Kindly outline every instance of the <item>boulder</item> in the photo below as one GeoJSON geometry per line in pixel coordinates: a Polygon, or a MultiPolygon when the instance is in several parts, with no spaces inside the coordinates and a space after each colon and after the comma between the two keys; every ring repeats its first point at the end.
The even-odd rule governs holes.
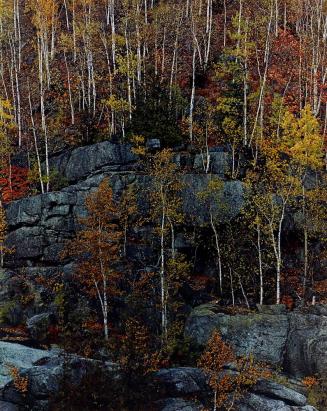
{"type": "Polygon", "coordinates": [[[308,375],[323,374],[327,374],[327,316],[323,315],[302,314],[294,312],[289,314],[289,323],[290,323],[287,341],[286,343],[284,367],[287,372],[296,377],[302,377],[308,375]]]}
{"type": "Polygon", "coordinates": [[[162,369],[155,373],[154,378],[157,382],[160,390],[165,393],[169,393],[169,395],[181,396],[195,394],[202,394],[206,391],[207,387],[206,382],[207,378],[203,371],[197,368],[187,367],[178,367],[180,368],[162,369]]]}
{"type": "Polygon", "coordinates": [[[167,398],[167,399],[160,401],[158,401],[156,405],[157,405],[158,410],[163,411],[199,411],[203,409],[203,407],[196,404],[196,403],[182,399],[183,398],[167,398]]]}
{"type": "Polygon", "coordinates": [[[222,181],[217,176],[205,174],[186,174],[182,179],[184,186],[182,194],[183,206],[183,211],[192,223],[202,224],[210,221],[209,210],[211,207],[215,219],[222,222],[231,219],[239,214],[244,203],[244,189],[242,181],[230,181],[222,182],[222,193],[218,200],[215,198],[208,198],[205,202],[201,200],[200,196],[201,192],[207,190],[209,182],[212,180],[222,181]],[[208,202],[212,203],[210,208],[208,202]]]}
{"type": "Polygon", "coordinates": [[[25,371],[33,367],[34,363],[38,361],[43,360],[53,355],[54,354],[50,351],[41,350],[27,347],[22,345],[9,343],[0,340],[0,390],[12,380],[10,373],[10,367],[16,368],[21,372],[25,371]]]}
{"type": "MultiPolygon", "coordinates": [[[[202,370],[196,368],[186,367],[163,369],[155,373],[156,391],[163,399],[157,402],[159,410],[173,411],[182,410],[187,410],[192,411],[207,408],[213,397],[213,394],[208,386],[208,381],[207,377],[202,370]],[[189,398],[196,398],[197,402],[190,401],[189,398]]],[[[250,390],[246,395],[237,402],[236,410],[241,411],[297,411],[316,411],[314,408],[307,405],[307,398],[301,393],[295,390],[271,380],[264,379],[260,379],[250,390]]],[[[231,367],[228,372],[233,372],[231,367]]]]}
{"type": "Polygon", "coordinates": [[[46,243],[45,233],[41,226],[37,226],[31,227],[21,227],[14,231],[8,233],[6,241],[6,245],[14,250],[14,254],[10,255],[10,259],[7,260],[13,261],[15,259],[19,260],[24,259],[33,259],[42,257],[44,248],[46,243]]]}
{"type": "Polygon", "coordinates": [[[8,402],[0,401],[0,410],[3,411],[19,411],[17,405],[13,404],[8,402]]]}
{"type": "Polygon", "coordinates": [[[21,323],[23,316],[22,308],[18,301],[15,301],[13,297],[16,295],[20,295],[23,293],[22,286],[21,282],[16,281],[16,276],[14,272],[6,270],[0,268],[0,323],[15,326],[21,323]]]}
{"type": "Polygon", "coordinates": [[[282,365],[288,329],[288,320],[287,315],[276,315],[257,313],[230,315],[217,312],[217,307],[212,303],[195,308],[186,322],[185,332],[186,336],[192,338],[194,342],[200,345],[205,345],[212,334],[214,330],[218,330],[222,336],[232,347],[237,355],[246,355],[253,354],[257,360],[272,363],[278,365],[282,365]]]}
{"type": "Polygon", "coordinates": [[[161,146],[161,142],[160,139],[147,139],[146,144],[146,148],[149,150],[160,150],[161,146]]]}
{"type": "Polygon", "coordinates": [[[54,320],[54,315],[51,313],[43,313],[34,316],[28,319],[26,324],[27,326],[28,331],[30,335],[35,341],[42,342],[46,341],[48,336],[49,327],[53,324],[54,320]]]}
{"type": "MultiPolygon", "coordinates": [[[[49,402],[53,400],[59,395],[63,387],[78,387],[86,376],[91,378],[99,372],[104,376],[104,382],[109,380],[112,376],[116,382],[119,377],[119,372],[118,367],[114,364],[109,362],[105,363],[73,355],[66,354],[59,350],[46,351],[34,349],[13,344],[0,343],[0,383],[1,399],[9,403],[16,404],[20,406],[27,406],[32,410],[49,410],[49,402]],[[7,363],[18,369],[20,376],[27,379],[28,383],[28,393],[23,394],[17,390],[7,367],[7,363]]],[[[108,390],[111,383],[108,382],[108,390]]]]}
{"type": "Polygon", "coordinates": [[[41,212],[42,208],[42,195],[37,195],[37,196],[25,198],[9,203],[6,207],[6,214],[9,231],[15,227],[26,226],[31,226],[36,225],[39,221],[42,214],[41,212]]]}
{"type": "Polygon", "coordinates": [[[283,306],[270,307],[259,307],[260,311],[247,314],[240,314],[232,315],[219,312],[219,307],[212,303],[197,307],[193,310],[186,322],[185,335],[191,338],[198,345],[205,345],[214,330],[218,330],[222,336],[233,348],[237,355],[244,355],[253,354],[257,360],[271,363],[278,366],[282,366],[284,371],[293,377],[300,378],[307,376],[326,373],[327,367],[327,316],[311,314],[307,312],[287,312],[283,306]]]}
{"type": "Polygon", "coordinates": [[[313,407],[308,405],[300,406],[293,406],[288,404],[281,400],[275,399],[270,398],[263,395],[258,395],[251,392],[246,395],[238,404],[237,411],[298,411],[318,411],[313,407]]]}
{"type": "Polygon", "coordinates": [[[110,167],[111,171],[121,171],[130,168],[137,160],[137,156],[132,153],[131,146],[122,144],[115,144],[108,141],[105,141],[100,143],[84,147],[80,147],[51,158],[49,163],[51,168],[57,171],[71,183],[84,179],[91,174],[104,167],[110,167]]]}
{"type": "MultiPolygon", "coordinates": [[[[209,152],[210,159],[209,168],[209,172],[218,176],[221,178],[225,178],[229,170],[230,166],[230,154],[226,152],[220,151],[222,152],[209,152]]],[[[206,168],[206,163],[207,159],[205,154],[196,154],[194,159],[194,163],[193,168],[197,171],[204,172],[206,168]]]]}
{"type": "Polygon", "coordinates": [[[307,401],[306,397],[302,394],[292,389],[271,380],[262,379],[250,390],[256,394],[274,399],[283,401],[288,404],[295,406],[302,406],[306,405],[307,401]]]}

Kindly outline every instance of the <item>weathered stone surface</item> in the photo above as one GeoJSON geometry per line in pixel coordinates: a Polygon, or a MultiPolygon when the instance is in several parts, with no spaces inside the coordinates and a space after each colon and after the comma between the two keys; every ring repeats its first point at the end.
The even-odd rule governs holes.
{"type": "Polygon", "coordinates": [[[10,203],[6,208],[7,217],[9,229],[23,225],[27,226],[37,224],[40,219],[42,206],[42,196],[38,196],[40,195],[30,198],[26,198],[10,203]]]}
{"type": "Polygon", "coordinates": [[[0,268],[0,323],[5,324],[10,324],[14,326],[20,324],[23,318],[23,312],[22,307],[12,298],[16,295],[21,295],[22,293],[21,284],[15,280],[15,274],[13,271],[5,270],[0,268]]]}
{"type": "Polygon", "coordinates": [[[43,313],[34,316],[28,319],[27,324],[27,328],[30,335],[33,339],[39,342],[42,342],[46,340],[48,336],[49,327],[53,323],[54,319],[54,315],[51,313],[43,313]]]}
{"type": "MultiPolygon", "coordinates": [[[[5,405],[9,407],[13,404],[20,406],[27,405],[36,411],[49,409],[49,399],[55,399],[62,387],[63,377],[68,386],[78,387],[85,377],[99,371],[107,378],[119,379],[119,368],[113,363],[104,363],[72,355],[63,354],[59,351],[44,351],[2,342],[0,346],[0,389],[1,393],[0,400],[5,401],[5,405]],[[28,392],[24,397],[15,387],[7,367],[7,363],[18,368],[22,377],[28,377],[28,392]]],[[[163,369],[154,374],[154,380],[156,393],[161,395],[162,400],[157,402],[158,409],[168,411],[199,411],[212,395],[207,383],[207,378],[201,369],[187,367],[163,369]],[[187,399],[197,397],[197,402],[187,399]]],[[[256,410],[274,411],[278,410],[291,411],[316,411],[314,408],[306,405],[306,398],[301,394],[291,389],[272,381],[260,380],[247,396],[240,401],[237,409],[241,411],[256,410]]],[[[12,411],[19,409],[14,407],[7,410],[12,411]]]]}
{"type": "Polygon", "coordinates": [[[44,236],[44,233],[41,227],[36,226],[34,227],[21,227],[16,230],[12,232],[9,232],[6,241],[7,246],[14,249],[14,254],[16,259],[34,259],[42,256],[44,248],[46,244],[46,240],[44,236]]]}
{"type": "MultiPolygon", "coordinates": [[[[8,267],[54,267],[60,265],[60,260],[59,256],[67,240],[71,238],[80,226],[78,218],[86,216],[85,201],[86,197],[99,186],[100,182],[105,178],[109,178],[116,199],[128,184],[134,184],[140,193],[138,202],[141,213],[146,213],[149,207],[148,201],[151,190],[151,178],[138,171],[137,158],[132,152],[130,146],[115,144],[107,141],[90,146],[77,148],[54,157],[50,160],[51,166],[64,176],[71,185],[58,192],[52,192],[16,201],[7,205],[6,210],[9,231],[7,239],[7,245],[16,251],[5,259],[8,267]]],[[[183,208],[190,224],[201,224],[209,219],[208,204],[199,201],[199,194],[206,189],[210,180],[218,177],[217,175],[195,174],[187,174],[182,177],[185,187],[182,194],[183,208]]],[[[239,181],[224,181],[221,205],[213,199],[212,209],[217,219],[223,221],[238,214],[243,204],[243,184],[239,181]]],[[[217,149],[211,152],[213,172],[220,174],[227,155],[225,151],[217,149]]],[[[134,247],[133,252],[139,253],[134,247]]]]}
{"type": "Polygon", "coordinates": [[[244,190],[242,182],[238,181],[229,181],[223,183],[223,194],[221,199],[218,203],[217,199],[209,199],[204,203],[200,201],[199,194],[207,189],[208,183],[212,180],[218,180],[218,177],[214,175],[200,174],[188,174],[183,177],[183,182],[185,186],[182,196],[183,202],[183,209],[185,214],[193,219],[193,223],[199,223],[208,222],[210,217],[209,214],[209,209],[211,209],[215,217],[220,221],[224,221],[234,217],[239,214],[243,205],[244,197],[244,190]],[[212,203],[210,208],[208,202],[209,201],[212,203]]]}
{"type": "Polygon", "coordinates": [[[286,314],[287,312],[286,306],[282,304],[274,305],[263,305],[257,304],[257,308],[259,312],[259,313],[266,314],[286,314]]]}
{"type": "Polygon", "coordinates": [[[7,258],[9,265],[14,267],[19,266],[30,265],[28,261],[60,261],[59,254],[66,239],[71,237],[76,227],[73,211],[73,205],[76,201],[76,196],[70,193],[62,192],[57,193],[50,193],[28,198],[11,203],[6,209],[9,231],[6,242],[8,246],[14,250],[14,253],[7,258]],[[30,211],[24,213],[25,208],[30,211]],[[29,219],[25,218],[28,214],[29,219]]]}
{"type": "MultiPolygon", "coordinates": [[[[206,375],[199,369],[187,367],[164,369],[155,374],[155,378],[159,384],[159,390],[157,390],[165,399],[158,402],[159,409],[171,411],[184,410],[190,410],[207,409],[213,397],[213,392],[208,388],[206,375]],[[188,398],[197,398],[198,402],[190,402],[188,398]]],[[[243,411],[315,411],[313,407],[308,406],[306,397],[299,392],[271,380],[261,379],[256,385],[250,388],[250,392],[237,403],[236,410],[243,411]]]]}
{"type": "Polygon", "coordinates": [[[268,314],[255,313],[246,315],[228,315],[216,312],[216,308],[213,304],[208,304],[194,309],[187,321],[185,331],[186,335],[194,340],[197,344],[204,345],[210,337],[215,329],[219,330],[224,339],[230,343],[238,355],[247,355],[252,353],[256,359],[281,365],[283,361],[283,354],[287,338],[288,324],[288,320],[286,315],[275,316],[268,314]]]}
{"type": "Polygon", "coordinates": [[[1,389],[12,380],[9,367],[12,366],[16,368],[20,371],[23,371],[31,368],[35,362],[52,356],[52,352],[30,348],[22,345],[9,343],[0,341],[0,389],[1,389]]]}
{"type": "Polygon", "coordinates": [[[115,379],[119,378],[119,371],[116,365],[108,362],[106,363],[84,358],[74,355],[63,354],[60,350],[44,351],[25,347],[20,345],[0,342],[0,398],[8,403],[16,404],[19,406],[27,406],[32,410],[38,411],[43,410],[49,411],[49,400],[55,398],[59,393],[64,382],[70,386],[78,387],[86,376],[93,375],[94,372],[102,372],[105,378],[113,375],[115,379]],[[18,369],[21,376],[27,378],[28,382],[28,392],[24,395],[17,390],[13,382],[6,364],[12,365],[18,369]]]}
{"type": "MultiPolygon", "coordinates": [[[[9,228],[7,239],[7,245],[16,251],[6,259],[8,267],[18,267],[43,265],[54,266],[60,264],[60,254],[67,240],[71,238],[79,227],[79,218],[86,216],[85,201],[86,197],[97,188],[104,178],[109,177],[116,199],[128,184],[135,184],[140,193],[139,202],[140,213],[145,213],[148,208],[148,200],[151,189],[151,177],[130,173],[114,174],[109,171],[103,171],[98,174],[92,175],[79,183],[68,187],[59,192],[43,194],[14,202],[7,206],[6,211],[9,228]]],[[[211,177],[207,175],[192,174],[183,176],[185,188],[182,194],[184,212],[192,224],[201,224],[209,219],[208,204],[204,204],[199,201],[198,194],[206,188],[211,177]]],[[[219,220],[223,220],[238,215],[243,203],[243,187],[241,181],[224,182],[223,205],[222,209],[216,206],[211,207],[219,220]]]]}
{"type": "Polygon", "coordinates": [[[292,389],[286,387],[273,381],[261,379],[252,389],[253,392],[262,396],[266,396],[274,399],[283,401],[288,404],[296,406],[304,406],[307,402],[306,397],[302,394],[292,389]]]}
{"type": "Polygon", "coordinates": [[[203,409],[203,407],[198,405],[193,402],[185,400],[181,398],[167,398],[167,399],[160,401],[156,404],[159,410],[162,411],[199,411],[203,409]]]}
{"type": "Polygon", "coordinates": [[[14,404],[2,401],[0,401],[0,410],[3,411],[19,411],[17,406],[14,404]]]}
{"type": "Polygon", "coordinates": [[[161,147],[161,143],[160,139],[149,139],[146,141],[146,145],[147,149],[152,150],[160,150],[161,147]]]}
{"type": "Polygon", "coordinates": [[[286,347],[285,364],[285,369],[292,375],[300,377],[306,375],[314,375],[317,373],[322,373],[326,374],[327,370],[327,316],[295,313],[289,313],[290,325],[286,347]]]}
{"type": "Polygon", "coordinates": [[[198,394],[206,390],[206,383],[207,379],[205,375],[201,370],[197,368],[187,367],[178,367],[180,368],[163,369],[155,373],[154,377],[159,384],[160,388],[172,395],[180,396],[194,394],[198,394]]]}
{"type": "Polygon", "coordinates": [[[29,396],[35,399],[49,399],[49,396],[57,394],[59,391],[61,382],[64,375],[63,361],[61,359],[59,362],[57,357],[53,357],[55,358],[51,361],[46,362],[43,366],[36,366],[28,370],[26,374],[28,376],[29,384],[29,396]]]}
{"type": "Polygon", "coordinates": [[[241,400],[238,406],[237,410],[240,411],[300,411],[318,411],[313,407],[308,405],[300,406],[293,406],[288,404],[283,401],[255,394],[251,392],[251,393],[247,394],[245,398],[241,400]]]}
{"type": "MultiPolygon", "coordinates": [[[[226,152],[220,151],[222,152],[209,152],[210,159],[209,162],[209,172],[215,174],[221,178],[225,178],[225,177],[229,170],[230,166],[230,154],[226,152]]],[[[206,162],[207,160],[205,152],[204,154],[196,154],[194,161],[194,170],[202,172],[206,171],[206,166],[207,168],[206,162]]]]}
{"type": "Polygon", "coordinates": [[[272,399],[257,395],[253,393],[249,393],[240,403],[238,407],[238,411],[256,411],[260,410],[271,411],[290,411],[290,407],[286,405],[283,401],[277,400],[272,400],[272,399]]]}
{"type": "Polygon", "coordinates": [[[111,168],[112,171],[120,171],[127,168],[137,161],[137,157],[133,154],[128,145],[116,144],[106,141],[104,142],[84,147],[80,147],[50,159],[50,168],[55,169],[70,182],[76,182],[85,178],[94,172],[106,166],[111,168]]]}
{"type": "Polygon", "coordinates": [[[205,304],[193,310],[186,323],[185,334],[193,339],[197,344],[204,345],[215,330],[219,330],[224,339],[232,346],[238,355],[246,355],[252,353],[257,360],[264,361],[283,367],[284,371],[295,377],[326,373],[327,367],[327,317],[323,315],[315,315],[297,312],[279,313],[284,311],[283,307],[278,307],[277,314],[275,310],[261,308],[261,312],[244,315],[230,315],[219,312],[219,308],[213,304],[205,304]]]}

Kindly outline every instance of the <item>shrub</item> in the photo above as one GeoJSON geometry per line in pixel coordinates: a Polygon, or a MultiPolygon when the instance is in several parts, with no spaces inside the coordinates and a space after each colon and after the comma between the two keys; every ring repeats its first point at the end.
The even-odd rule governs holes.
{"type": "Polygon", "coordinates": [[[326,376],[321,376],[320,378],[316,377],[306,377],[303,381],[304,385],[308,387],[308,403],[321,411],[327,411],[327,380],[326,376]]]}
{"type": "Polygon", "coordinates": [[[208,382],[214,393],[213,406],[214,411],[219,410],[232,410],[236,401],[243,397],[250,387],[256,384],[260,378],[266,378],[270,377],[270,373],[266,367],[262,364],[255,362],[253,356],[244,357],[237,359],[231,347],[223,341],[219,333],[216,330],[208,342],[207,346],[200,359],[198,365],[202,368],[209,378],[208,382]],[[232,363],[236,365],[235,372],[230,373],[225,367],[228,363],[232,363]]]}
{"type": "Polygon", "coordinates": [[[5,303],[4,303],[0,309],[0,324],[3,324],[16,325],[17,321],[17,311],[19,308],[18,304],[14,301],[10,301],[5,303]]]}

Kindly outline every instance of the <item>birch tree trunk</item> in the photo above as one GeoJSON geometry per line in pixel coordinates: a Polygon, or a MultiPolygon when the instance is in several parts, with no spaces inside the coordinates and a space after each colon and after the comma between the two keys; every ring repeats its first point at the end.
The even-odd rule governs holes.
{"type": "Polygon", "coordinates": [[[71,84],[71,80],[69,68],[65,51],[64,52],[64,59],[66,68],[67,76],[68,90],[69,94],[69,98],[71,113],[71,124],[74,125],[75,123],[75,117],[73,100],[72,95],[71,84]]]}
{"type": "Polygon", "coordinates": [[[263,276],[262,258],[261,241],[261,233],[260,224],[257,220],[257,242],[258,256],[259,266],[260,286],[260,305],[263,305],[264,295],[263,276]]]}
{"type": "Polygon", "coordinates": [[[41,192],[43,195],[45,191],[44,189],[44,185],[42,171],[39,149],[37,139],[36,130],[33,113],[32,106],[30,89],[29,87],[29,92],[28,96],[29,102],[30,112],[30,116],[31,120],[34,143],[37,161],[39,178],[41,188],[41,192]]]}
{"type": "Polygon", "coordinates": [[[195,46],[193,50],[192,67],[192,84],[191,97],[190,106],[189,125],[189,134],[191,145],[193,142],[193,113],[194,109],[195,91],[195,75],[196,55],[196,50],[195,46]]]}
{"type": "Polygon", "coordinates": [[[221,254],[219,240],[218,232],[213,219],[212,211],[210,209],[210,220],[211,226],[213,230],[215,239],[216,251],[217,251],[218,263],[219,281],[220,293],[222,296],[223,292],[223,282],[222,267],[221,254]]]}
{"type": "Polygon", "coordinates": [[[308,228],[307,224],[306,205],[305,188],[303,182],[302,189],[302,203],[303,201],[302,208],[303,221],[304,241],[304,266],[303,291],[303,295],[305,299],[305,297],[307,280],[308,276],[308,228]]]}
{"type": "Polygon", "coordinates": [[[166,213],[166,202],[164,188],[161,184],[160,190],[162,211],[161,214],[160,241],[160,262],[161,260],[160,271],[161,305],[161,317],[162,337],[162,341],[166,340],[167,334],[167,303],[166,299],[167,291],[166,286],[165,263],[165,239],[166,213]]]}
{"type": "Polygon", "coordinates": [[[165,249],[164,242],[165,238],[164,234],[166,221],[166,212],[165,207],[163,207],[161,221],[161,236],[160,240],[161,250],[161,264],[160,273],[161,295],[161,320],[163,339],[165,340],[167,336],[167,319],[166,296],[166,290],[165,267],[165,249]]]}

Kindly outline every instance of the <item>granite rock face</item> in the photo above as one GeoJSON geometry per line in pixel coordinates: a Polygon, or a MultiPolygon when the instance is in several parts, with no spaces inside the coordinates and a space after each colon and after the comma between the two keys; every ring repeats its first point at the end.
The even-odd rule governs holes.
{"type": "Polygon", "coordinates": [[[157,382],[160,390],[171,395],[178,397],[178,396],[197,395],[203,395],[207,390],[207,378],[205,374],[200,369],[189,367],[178,367],[180,368],[162,369],[155,373],[154,378],[157,382]]]}
{"type": "MultiPolygon", "coordinates": [[[[193,411],[203,409],[210,409],[209,405],[213,395],[207,384],[207,378],[203,371],[196,368],[186,367],[166,369],[158,371],[155,376],[161,390],[161,394],[166,398],[158,402],[158,408],[162,411],[175,411],[182,410],[193,411]],[[193,400],[195,397],[197,401],[193,400]]],[[[307,405],[307,399],[302,393],[270,380],[261,379],[250,390],[236,405],[235,410],[241,411],[317,411],[314,407],[307,405]]]]}
{"type": "Polygon", "coordinates": [[[211,209],[216,220],[225,221],[234,217],[239,214],[243,205],[244,190],[242,182],[238,181],[229,181],[223,182],[222,192],[223,194],[218,198],[209,198],[204,201],[200,200],[199,194],[207,189],[208,185],[211,180],[221,181],[217,175],[199,174],[186,174],[183,178],[184,187],[182,195],[184,212],[186,216],[191,218],[194,224],[202,224],[210,220],[209,209],[211,209]]]}
{"type": "Polygon", "coordinates": [[[29,409],[37,411],[46,410],[50,409],[49,404],[60,392],[61,387],[64,382],[72,387],[78,387],[82,380],[87,376],[99,371],[106,377],[114,375],[118,378],[118,370],[116,365],[108,362],[104,363],[89,359],[53,350],[49,351],[35,349],[16,344],[0,342],[0,411],[2,405],[8,407],[8,411],[29,409]],[[10,374],[8,365],[16,368],[19,372],[20,376],[27,379],[28,383],[28,390],[24,396],[15,386],[13,379],[10,374]]]}
{"type": "MultiPolygon", "coordinates": [[[[78,218],[86,216],[85,198],[96,189],[104,178],[109,178],[114,194],[117,199],[127,185],[134,185],[140,193],[139,204],[142,211],[148,208],[148,195],[151,190],[151,178],[142,171],[137,158],[128,146],[104,142],[91,146],[78,148],[51,158],[50,167],[58,172],[69,184],[60,191],[39,195],[14,202],[5,207],[9,229],[7,245],[16,251],[5,260],[9,268],[24,270],[25,276],[29,281],[38,275],[45,277],[54,275],[59,270],[68,276],[72,268],[70,261],[64,266],[59,256],[67,240],[71,239],[80,226],[78,218]]],[[[201,345],[205,345],[213,330],[218,329],[225,340],[229,342],[240,355],[253,353],[257,360],[267,361],[282,367],[296,378],[327,370],[327,314],[323,309],[304,314],[299,312],[289,313],[282,307],[260,307],[259,312],[246,315],[229,315],[220,313],[214,305],[205,305],[194,309],[187,322],[185,334],[201,345]]],[[[16,366],[29,380],[29,400],[36,410],[47,409],[48,398],[57,391],[64,371],[63,359],[55,353],[0,342],[0,409],[17,410],[24,400],[14,388],[6,363],[16,366]]],[[[219,179],[223,185],[221,205],[212,208],[218,220],[225,221],[237,215],[242,208],[244,191],[241,181],[225,181],[229,165],[228,154],[222,151],[211,152],[210,174],[204,174],[202,160],[199,156],[187,160],[189,168],[182,178],[184,185],[182,197],[184,211],[189,225],[196,225],[208,221],[209,204],[199,201],[199,193],[206,189],[210,180],[219,179]]],[[[155,378],[164,397],[160,405],[164,411],[195,411],[200,409],[198,403],[189,399],[194,395],[201,399],[208,396],[206,376],[197,368],[186,367],[158,371],[155,378]]],[[[312,411],[302,394],[271,382],[261,381],[239,405],[239,410],[279,410],[290,411],[295,410],[312,411]]],[[[38,340],[43,340],[51,322],[51,313],[29,312],[27,325],[31,336],[38,340]]],[[[69,377],[75,384],[96,364],[76,357],[68,359],[68,370],[72,371],[69,377]]],[[[11,270],[0,273],[0,304],[11,300],[14,294],[19,292],[12,281],[11,270]]],[[[176,234],[176,248],[186,248],[190,246],[180,232],[176,234]]],[[[128,253],[138,259],[138,250],[127,244],[128,253]]],[[[8,313],[14,317],[20,318],[21,312],[8,313]]],[[[153,254],[151,248],[146,250],[147,256],[153,254]]],[[[183,162],[179,155],[181,167],[183,162]]]]}
{"type": "MultiPolygon", "coordinates": [[[[58,192],[52,192],[22,199],[9,204],[6,209],[9,232],[7,238],[7,245],[16,251],[7,258],[7,266],[13,268],[20,267],[55,267],[61,264],[59,255],[68,239],[72,238],[79,226],[78,218],[86,216],[84,203],[87,196],[96,189],[104,178],[108,178],[113,189],[114,195],[117,200],[126,186],[133,184],[139,193],[139,204],[141,212],[148,208],[148,200],[151,189],[151,178],[139,170],[138,158],[132,152],[130,146],[115,144],[108,142],[102,142],[91,146],[81,147],[64,153],[52,158],[50,162],[50,167],[55,170],[71,184],[58,192]]],[[[211,178],[216,179],[226,172],[224,162],[216,164],[213,175],[199,174],[192,171],[182,177],[184,188],[182,194],[184,212],[191,224],[201,224],[209,219],[208,210],[208,204],[200,203],[198,195],[201,191],[205,190],[211,178]]],[[[218,219],[230,218],[238,214],[243,204],[243,184],[238,181],[225,181],[223,187],[222,208],[213,207],[218,219]],[[225,210],[228,210],[227,216],[225,210]]],[[[212,153],[220,156],[225,153],[212,153]]]]}
{"type": "MultiPolygon", "coordinates": [[[[30,348],[15,344],[0,342],[0,406],[0,410],[21,411],[27,406],[32,410],[39,411],[49,411],[51,403],[63,388],[63,383],[70,387],[78,387],[85,378],[101,373],[104,377],[104,381],[116,381],[118,390],[121,376],[118,366],[109,362],[101,362],[68,354],[58,350],[47,351],[30,348]],[[28,392],[24,395],[18,391],[10,374],[7,363],[17,368],[21,376],[28,379],[28,392]]],[[[152,376],[153,395],[162,399],[156,401],[157,409],[163,411],[198,411],[209,405],[213,395],[208,385],[208,379],[202,370],[190,367],[181,367],[160,370],[152,376]]],[[[289,411],[317,411],[307,404],[307,399],[303,394],[273,381],[263,379],[250,389],[249,393],[238,402],[235,409],[239,411],[254,410],[276,411],[280,410],[289,411]]],[[[113,389],[109,382],[108,390],[113,389]]]]}
{"type": "MultiPolygon", "coordinates": [[[[230,157],[229,153],[222,151],[209,151],[209,171],[212,173],[217,174],[220,178],[224,178],[229,169],[230,165],[230,157]]],[[[202,154],[196,154],[194,161],[194,169],[198,171],[202,171],[206,169],[206,155],[202,154]]]]}
{"type": "Polygon", "coordinates": [[[11,380],[12,382],[12,377],[10,375],[10,367],[15,367],[21,372],[25,371],[33,367],[33,364],[36,362],[52,356],[52,353],[47,351],[30,348],[22,345],[9,343],[0,340],[0,392],[11,380]]]}
{"type": "Polygon", "coordinates": [[[285,367],[291,375],[304,375],[327,374],[327,315],[316,315],[309,313],[305,315],[295,312],[289,314],[289,330],[285,353],[285,367]]]}
{"type": "Polygon", "coordinates": [[[62,192],[44,194],[24,199],[9,204],[6,210],[9,230],[7,238],[7,245],[15,250],[8,261],[11,266],[31,266],[34,262],[38,260],[51,263],[60,260],[58,254],[61,248],[62,243],[71,236],[75,229],[75,221],[73,215],[73,209],[76,202],[76,196],[70,193],[62,192]]]}
{"type": "Polygon", "coordinates": [[[0,401],[0,410],[3,411],[18,411],[18,407],[14,404],[2,401],[0,401]]]}
{"type": "Polygon", "coordinates": [[[54,321],[54,315],[51,313],[46,312],[34,316],[28,319],[26,324],[29,334],[33,340],[40,342],[43,342],[47,340],[49,328],[53,323],[54,321]]]}
{"type": "Polygon", "coordinates": [[[289,405],[289,403],[280,400],[259,395],[253,393],[249,393],[240,403],[238,406],[237,411],[257,411],[261,410],[270,411],[319,411],[313,407],[309,405],[300,406],[294,405],[289,405]]]}
{"type": "Polygon", "coordinates": [[[265,396],[269,396],[277,400],[283,401],[287,403],[292,404],[295,406],[304,406],[307,402],[306,397],[302,394],[292,389],[280,384],[273,381],[262,379],[254,386],[252,390],[256,395],[265,396]]]}
{"type": "Polygon", "coordinates": [[[158,409],[161,411],[201,411],[202,407],[193,402],[185,400],[181,398],[167,398],[167,399],[160,401],[156,404],[158,409]]]}
{"type": "Polygon", "coordinates": [[[253,353],[256,359],[260,361],[267,361],[275,364],[282,365],[283,361],[283,353],[287,339],[288,325],[288,320],[285,314],[277,316],[266,314],[258,313],[246,315],[227,315],[222,313],[216,312],[217,308],[213,304],[208,304],[194,309],[187,321],[185,332],[187,336],[192,338],[198,345],[205,345],[212,334],[214,330],[219,330],[223,338],[231,344],[238,355],[246,355],[253,353]]]}
{"type": "Polygon", "coordinates": [[[130,146],[121,144],[115,144],[108,141],[84,147],[80,147],[51,158],[50,163],[50,168],[57,171],[71,183],[74,183],[86,178],[91,174],[105,167],[109,170],[118,172],[131,169],[137,161],[137,157],[131,151],[130,146]]]}
{"type": "Polygon", "coordinates": [[[326,372],[327,368],[327,316],[308,313],[294,312],[287,313],[282,310],[263,310],[247,314],[230,315],[219,312],[219,308],[214,304],[207,304],[194,309],[187,321],[185,332],[186,336],[192,338],[194,342],[204,346],[214,330],[219,330],[224,340],[231,344],[237,355],[246,355],[253,354],[257,360],[267,362],[283,367],[285,372],[295,377],[300,377],[326,372]]]}

